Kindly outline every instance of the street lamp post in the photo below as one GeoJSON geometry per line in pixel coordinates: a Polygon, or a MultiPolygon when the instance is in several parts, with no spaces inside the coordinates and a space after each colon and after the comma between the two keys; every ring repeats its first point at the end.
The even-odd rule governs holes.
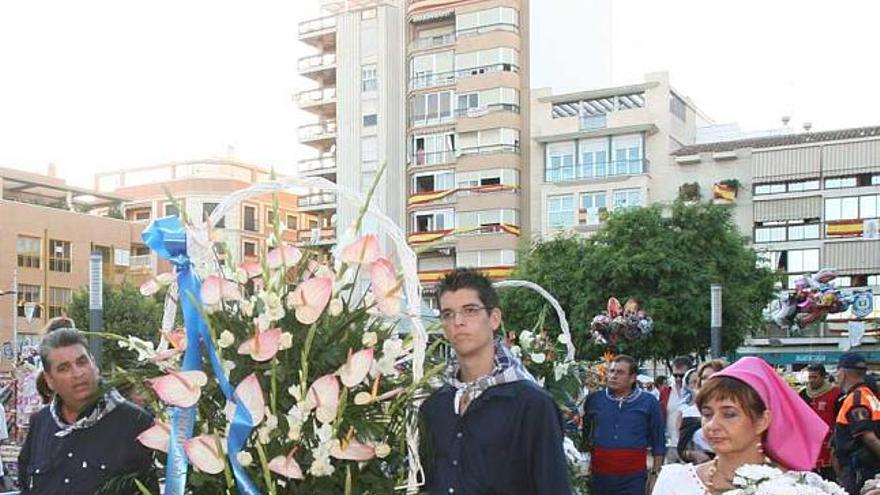
{"type": "Polygon", "coordinates": [[[711,358],[716,359],[721,358],[722,316],[722,286],[719,284],[713,284],[710,286],[711,304],[711,358]]]}
{"type": "Polygon", "coordinates": [[[0,291],[0,296],[5,295],[13,295],[12,302],[12,315],[13,337],[13,354],[17,356],[18,344],[18,303],[17,296],[18,292],[17,279],[17,267],[13,272],[13,285],[11,290],[5,291],[0,291]]]}
{"type": "MultiPolygon", "coordinates": [[[[103,279],[102,264],[103,256],[101,252],[96,251],[91,254],[89,260],[89,305],[90,309],[89,314],[89,329],[93,332],[99,332],[103,331],[103,306],[102,302],[103,290],[103,279]]],[[[102,361],[102,342],[100,338],[93,336],[89,338],[89,344],[90,350],[94,357],[97,366],[100,368],[102,361]]]]}

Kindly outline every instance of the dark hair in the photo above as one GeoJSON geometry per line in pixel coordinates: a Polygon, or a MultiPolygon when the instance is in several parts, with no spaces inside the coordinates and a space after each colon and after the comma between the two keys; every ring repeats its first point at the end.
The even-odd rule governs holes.
{"type": "Polygon", "coordinates": [[[51,400],[54,393],[48,385],[45,375],[45,371],[41,371],[37,376],[36,381],[36,387],[39,394],[43,403],[44,404],[48,404],[51,400]]]}
{"type": "Polygon", "coordinates": [[[630,356],[624,354],[620,354],[613,358],[612,361],[614,363],[619,363],[623,362],[628,364],[630,374],[636,374],[638,370],[636,362],[634,358],[630,356]]]}
{"type": "Polygon", "coordinates": [[[50,319],[44,328],[43,333],[47,334],[51,332],[62,328],[66,328],[75,329],[75,323],[73,319],[66,316],[61,316],[50,319]]]}
{"type": "Polygon", "coordinates": [[[826,377],[827,373],[826,369],[824,365],[820,363],[812,363],[807,366],[807,372],[814,372],[818,373],[822,377],[826,377]]]}
{"type": "Polygon", "coordinates": [[[82,345],[90,356],[87,339],[78,330],[69,328],[59,328],[45,335],[40,344],[39,351],[43,367],[46,372],[51,372],[51,364],[49,360],[49,355],[51,351],[55,349],[77,345],[82,345]]]}
{"type": "Polygon", "coordinates": [[[697,394],[695,402],[699,410],[710,401],[728,399],[738,404],[754,422],[766,411],[766,406],[761,398],[753,388],[742,381],[728,376],[714,376],[703,384],[697,394]]]}
{"type": "Polygon", "coordinates": [[[475,269],[471,268],[457,268],[445,276],[439,285],[437,291],[437,302],[439,307],[440,299],[444,293],[457,291],[463,289],[471,289],[476,291],[482,304],[488,310],[499,307],[499,300],[498,295],[489,279],[484,275],[475,269]]]}
{"type": "Polygon", "coordinates": [[[660,376],[655,377],[654,382],[656,387],[660,387],[664,386],[667,382],[668,380],[667,376],[663,375],[658,375],[660,376]]]}
{"type": "Polygon", "coordinates": [[[673,368],[682,368],[689,369],[693,367],[693,363],[692,359],[688,356],[679,356],[674,359],[672,364],[673,368]]]}
{"type": "Polygon", "coordinates": [[[718,359],[714,359],[701,363],[697,370],[697,387],[702,386],[703,380],[703,372],[708,368],[712,368],[716,372],[718,372],[725,368],[726,364],[723,360],[718,359]]]}

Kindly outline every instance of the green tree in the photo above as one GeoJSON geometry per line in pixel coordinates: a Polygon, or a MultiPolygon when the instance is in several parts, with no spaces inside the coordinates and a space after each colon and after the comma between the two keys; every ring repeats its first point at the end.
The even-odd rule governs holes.
{"type": "MultiPolygon", "coordinates": [[[[750,331],[761,326],[761,311],[772,298],[775,276],[767,269],[757,267],[757,255],[746,243],[733,222],[730,208],[709,203],[689,205],[678,201],[665,211],[659,206],[623,210],[612,214],[605,226],[592,237],[563,237],[535,244],[521,254],[514,277],[533,280],[559,299],[569,318],[580,358],[593,359],[606,349],[592,343],[590,324],[593,317],[605,308],[609,297],[615,296],[623,303],[633,296],[654,320],[654,331],[649,337],[628,341],[622,338],[614,350],[639,358],[668,359],[682,353],[706,354],[710,344],[710,284],[719,282],[723,287],[723,353],[735,350],[750,331]]],[[[525,291],[507,289],[502,295],[508,329],[530,328],[543,303],[525,291]]]]}
{"type": "MultiPolygon", "coordinates": [[[[103,301],[104,331],[121,335],[131,335],[158,344],[160,335],[159,330],[162,320],[164,291],[152,297],[146,297],[139,293],[139,289],[127,283],[115,286],[104,286],[103,301]]],[[[105,340],[102,349],[103,371],[110,372],[117,367],[127,369],[136,356],[133,352],[121,349],[115,341],[105,340]]],[[[75,319],[78,329],[89,331],[89,295],[87,287],[74,293],[72,301],[68,308],[68,315],[75,319]]]]}

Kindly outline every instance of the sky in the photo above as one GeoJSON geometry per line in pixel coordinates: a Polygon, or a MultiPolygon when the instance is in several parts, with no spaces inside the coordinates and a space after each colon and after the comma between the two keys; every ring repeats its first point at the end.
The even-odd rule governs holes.
{"type": "MultiPolygon", "coordinates": [[[[313,52],[297,41],[298,22],[318,16],[318,0],[154,0],[148,3],[117,0],[3,0],[0,4],[0,166],[43,172],[54,162],[61,176],[73,184],[90,186],[93,173],[180,160],[228,156],[291,173],[305,152],[296,142],[297,127],[313,121],[296,107],[292,95],[315,86],[297,75],[296,60],[313,52]]],[[[790,115],[796,128],[809,120],[817,130],[880,124],[880,100],[874,93],[880,85],[880,68],[873,61],[875,20],[880,17],[880,3],[872,0],[739,0],[735,2],[696,0],[547,0],[532,0],[532,87],[552,86],[557,93],[640,82],[647,71],[668,70],[674,87],[690,98],[717,123],[738,122],[746,131],[779,127],[782,115],[790,115]]]]}

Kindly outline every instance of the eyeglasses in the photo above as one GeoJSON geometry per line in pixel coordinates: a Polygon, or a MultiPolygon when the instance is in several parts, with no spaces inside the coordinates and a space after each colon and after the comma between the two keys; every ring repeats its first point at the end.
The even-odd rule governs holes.
{"type": "Polygon", "coordinates": [[[684,373],[673,373],[673,376],[676,378],[682,378],[684,377],[684,373]]]}
{"type": "Polygon", "coordinates": [[[446,309],[440,312],[440,318],[443,323],[451,323],[456,321],[456,315],[461,315],[464,320],[469,320],[475,318],[484,310],[489,311],[491,308],[483,306],[473,305],[467,305],[456,311],[457,310],[446,309]]]}

